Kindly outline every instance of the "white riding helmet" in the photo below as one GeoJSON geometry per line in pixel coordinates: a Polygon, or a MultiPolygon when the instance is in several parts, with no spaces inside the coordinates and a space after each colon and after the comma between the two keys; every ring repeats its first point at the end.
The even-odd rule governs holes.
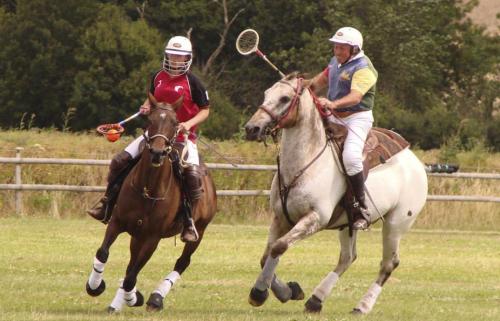
{"type": "Polygon", "coordinates": [[[181,36],[173,36],[168,42],[165,48],[164,54],[163,69],[168,73],[175,72],[175,75],[180,75],[186,73],[189,69],[192,63],[192,45],[189,39],[185,37],[181,36]],[[179,62],[174,62],[169,59],[168,54],[171,54],[185,56],[189,56],[189,59],[187,61],[179,62]]]}
{"type": "Polygon", "coordinates": [[[362,51],[363,39],[361,32],[354,28],[350,27],[344,27],[339,29],[338,28],[337,32],[328,40],[334,43],[348,44],[354,47],[358,47],[360,51],[361,49],[362,51]]]}

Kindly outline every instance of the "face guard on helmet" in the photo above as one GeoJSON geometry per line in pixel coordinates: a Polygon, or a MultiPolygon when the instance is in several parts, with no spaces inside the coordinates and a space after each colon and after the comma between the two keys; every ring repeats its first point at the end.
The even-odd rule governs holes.
{"type": "Polygon", "coordinates": [[[185,37],[181,36],[175,36],[170,39],[167,44],[165,48],[163,66],[164,70],[171,75],[181,75],[186,73],[189,69],[192,63],[192,45],[189,39],[185,37]],[[178,59],[172,58],[173,55],[177,56],[181,56],[185,59],[178,59]]]}
{"type": "Polygon", "coordinates": [[[338,30],[329,40],[330,42],[343,44],[347,44],[353,47],[358,49],[358,51],[362,51],[363,42],[363,38],[361,32],[354,28],[350,27],[343,27],[338,30]]]}

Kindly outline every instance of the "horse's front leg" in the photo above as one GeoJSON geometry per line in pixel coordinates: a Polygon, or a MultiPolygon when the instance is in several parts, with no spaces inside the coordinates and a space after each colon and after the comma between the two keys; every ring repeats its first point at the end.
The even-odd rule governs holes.
{"type": "Polygon", "coordinates": [[[160,239],[159,237],[147,236],[152,238],[145,240],[141,238],[132,237],[130,245],[130,253],[131,257],[127,268],[126,275],[121,286],[118,289],[112,302],[108,308],[109,313],[117,312],[121,310],[124,304],[131,307],[136,307],[144,305],[144,298],[141,292],[136,289],[137,276],[141,270],[150,258],[157,247],[160,239]]]}
{"type": "Polygon", "coordinates": [[[86,290],[89,295],[94,296],[98,296],[104,292],[106,287],[105,282],[103,278],[104,268],[109,256],[109,249],[116,239],[119,234],[123,232],[118,226],[115,220],[111,220],[109,224],[106,229],[105,236],[101,245],[99,249],[98,249],[94,258],[93,267],[92,271],[86,284],[86,290]]]}
{"type": "Polygon", "coordinates": [[[269,254],[266,259],[262,270],[255,284],[250,293],[249,299],[249,303],[255,306],[259,306],[264,303],[268,296],[268,290],[271,286],[274,279],[276,287],[284,284],[275,277],[275,271],[279,261],[280,256],[292,245],[296,242],[309,236],[321,229],[320,218],[318,213],[314,211],[311,211],[301,218],[291,230],[271,244],[270,243],[269,254]]]}
{"type": "Polygon", "coordinates": [[[201,242],[207,225],[203,226],[197,226],[196,227],[199,234],[199,239],[195,242],[189,242],[185,244],[183,251],[181,255],[177,260],[174,267],[173,271],[168,274],[159,284],[157,288],[152,292],[147,302],[147,311],[159,311],[163,309],[163,301],[166,296],[170,291],[174,284],[179,280],[181,275],[187,268],[190,264],[190,260],[192,255],[196,250],[201,242]]]}
{"type": "Polygon", "coordinates": [[[305,304],[305,311],[317,313],[321,311],[323,303],[330,294],[337,282],[339,278],[350,266],[355,260],[357,256],[356,251],[356,242],[357,230],[353,231],[353,236],[349,237],[349,228],[345,228],[339,232],[339,239],[341,247],[338,264],[333,271],[328,273],[326,277],[315,288],[311,296],[305,304]]]}
{"type": "MultiPolygon", "coordinates": [[[[304,294],[300,286],[297,282],[288,282],[286,283],[280,280],[276,274],[275,274],[271,283],[271,289],[273,293],[278,300],[283,303],[287,302],[289,300],[301,300],[304,298],[304,294]]],[[[262,256],[260,264],[262,269],[263,268],[271,249],[272,244],[280,237],[282,237],[290,228],[288,223],[281,216],[282,220],[279,220],[278,216],[275,216],[272,222],[270,227],[268,237],[268,241],[264,253],[262,256]]]]}

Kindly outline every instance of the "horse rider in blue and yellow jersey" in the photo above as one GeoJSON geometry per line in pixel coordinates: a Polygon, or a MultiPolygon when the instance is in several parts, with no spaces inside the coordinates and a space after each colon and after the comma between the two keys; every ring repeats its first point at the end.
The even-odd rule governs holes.
{"type": "Polygon", "coordinates": [[[357,29],[350,27],[342,27],[329,40],[333,45],[333,56],[327,67],[320,73],[313,78],[311,88],[317,92],[326,87],[328,88],[327,97],[320,97],[319,101],[322,106],[332,111],[336,117],[330,116],[327,121],[341,124],[347,127],[348,133],[344,145],[342,157],[348,180],[352,188],[355,199],[353,206],[354,210],[354,218],[353,229],[366,229],[370,223],[369,215],[365,200],[363,165],[362,153],[366,139],[374,120],[372,110],[374,104],[375,90],[378,74],[371,62],[362,50],[363,40],[362,34],[357,29]]]}

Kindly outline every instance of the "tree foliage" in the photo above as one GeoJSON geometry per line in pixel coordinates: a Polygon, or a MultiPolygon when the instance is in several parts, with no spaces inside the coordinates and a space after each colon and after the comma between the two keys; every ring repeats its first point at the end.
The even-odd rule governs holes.
{"type": "Polygon", "coordinates": [[[498,35],[486,35],[483,28],[473,24],[466,15],[478,1],[440,0],[435,1],[405,0],[320,0],[310,1],[288,0],[221,0],[207,1],[113,0],[89,1],[9,0],[0,3],[0,111],[9,116],[0,118],[1,127],[17,127],[23,117],[34,115],[33,124],[39,127],[67,127],[61,115],[67,115],[69,108],[77,108],[70,127],[74,130],[92,129],[99,123],[117,121],[134,112],[144,99],[151,72],[161,68],[162,52],[168,38],[175,34],[190,35],[194,46],[194,71],[206,84],[211,94],[212,112],[209,120],[202,128],[203,134],[215,138],[227,138],[238,132],[243,119],[261,103],[264,90],[278,79],[277,74],[255,55],[242,57],[235,51],[234,42],[240,31],[249,27],[256,29],[261,37],[260,49],[285,73],[297,70],[313,75],[325,68],[332,54],[328,40],[337,28],[348,25],[356,27],[363,32],[365,53],[370,57],[379,73],[378,90],[374,112],[377,126],[395,128],[412,142],[425,149],[438,147],[452,138],[464,148],[471,148],[477,141],[499,150],[498,127],[500,114],[498,103],[500,43],[498,35]],[[205,68],[210,57],[209,69],[205,68]]]}

